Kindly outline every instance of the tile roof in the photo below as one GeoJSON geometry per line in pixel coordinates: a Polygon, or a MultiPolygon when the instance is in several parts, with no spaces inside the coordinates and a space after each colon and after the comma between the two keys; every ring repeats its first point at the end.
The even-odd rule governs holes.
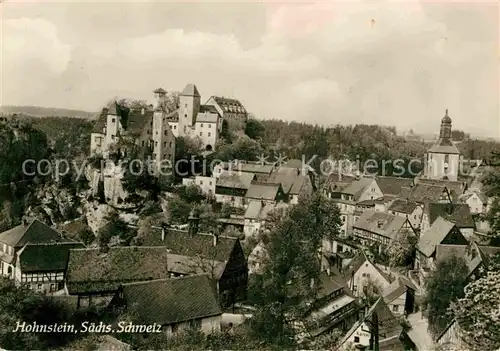
{"type": "Polygon", "coordinates": [[[196,117],[196,122],[199,123],[217,123],[218,119],[219,119],[219,115],[215,113],[207,112],[199,112],[196,117]]]}
{"type": "Polygon", "coordinates": [[[232,165],[231,169],[233,172],[237,171],[250,173],[261,174],[265,174],[270,175],[273,170],[274,170],[274,166],[272,165],[264,165],[256,163],[246,163],[240,162],[235,165],[232,165]]]}
{"type": "Polygon", "coordinates": [[[278,183],[282,185],[283,191],[287,194],[298,195],[308,180],[308,176],[298,174],[298,169],[280,167],[275,171],[271,174],[267,181],[270,183],[278,183]]]}
{"type": "Polygon", "coordinates": [[[125,284],[120,288],[123,292],[123,296],[127,307],[127,312],[137,317],[139,323],[153,324],[154,323],[165,325],[221,315],[222,311],[212,285],[209,279],[206,275],[191,275],[191,276],[125,284]]]}
{"type": "Polygon", "coordinates": [[[391,205],[388,210],[406,214],[411,214],[415,210],[418,205],[417,203],[410,201],[402,199],[396,199],[391,205]]]}
{"type": "Polygon", "coordinates": [[[440,199],[442,194],[447,188],[443,185],[434,185],[422,183],[417,183],[413,188],[409,189],[405,187],[402,187],[402,192],[401,197],[419,203],[423,203],[436,202],[440,199]]]}
{"type": "Polygon", "coordinates": [[[23,273],[34,272],[45,272],[62,271],[66,270],[69,256],[69,249],[81,249],[86,246],[82,243],[57,243],[55,244],[27,244],[19,254],[20,268],[23,273]]]}
{"type": "Polygon", "coordinates": [[[349,280],[366,262],[372,265],[381,275],[388,283],[392,283],[394,280],[393,276],[382,270],[367,257],[364,252],[356,256],[344,269],[344,277],[349,280]]]}
{"type": "Polygon", "coordinates": [[[355,176],[350,175],[346,175],[339,173],[331,173],[326,181],[324,186],[325,190],[331,191],[334,192],[339,192],[350,184],[357,179],[355,176]]]}
{"type": "Polygon", "coordinates": [[[247,112],[246,110],[239,100],[235,99],[228,98],[215,96],[211,96],[219,106],[226,112],[239,113],[246,114],[247,112]]]}
{"type": "Polygon", "coordinates": [[[380,189],[384,195],[400,195],[402,187],[411,187],[413,183],[413,179],[409,178],[394,177],[386,176],[377,176],[375,179],[380,189]]]}
{"type": "Polygon", "coordinates": [[[221,278],[226,266],[226,262],[217,261],[208,259],[204,259],[197,257],[181,255],[172,254],[168,254],[167,259],[167,263],[168,271],[172,273],[185,275],[192,274],[208,274],[218,280],[221,278]]]}
{"type": "Polygon", "coordinates": [[[216,186],[230,188],[249,190],[252,181],[255,177],[255,173],[239,172],[236,170],[228,171],[224,170],[226,171],[222,171],[217,181],[216,186]]]}
{"type": "Polygon", "coordinates": [[[187,84],[183,91],[178,95],[183,96],[189,96],[200,97],[200,94],[197,88],[194,84],[187,84]]]}
{"type": "Polygon", "coordinates": [[[407,289],[405,285],[398,284],[395,289],[390,291],[389,293],[382,297],[387,304],[389,304],[399,297],[403,294],[406,293],[407,289]]]}
{"type": "Polygon", "coordinates": [[[173,254],[189,256],[196,256],[205,257],[223,262],[227,262],[236,245],[240,245],[238,239],[219,235],[216,247],[214,247],[214,239],[213,235],[200,233],[193,236],[184,230],[180,230],[168,229],[163,240],[160,230],[151,231],[145,236],[141,238],[143,246],[163,246],[168,248],[169,252],[173,254]]]}
{"type": "Polygon", "coordinates": [[[419,179],[417,184],[425,184],[439,186],[444,186],[448,189],[447,190],[454,193],[456,197],[460,196],[465,191],[466,187],[466,182],[458,181],[442,180],[428,179],[422,178],[420,179],[419,179]]]}
{"type": "Polygon", "coordinates": [[[252,182],[244,198],[262,200],[275,200],[279,194],[280,188],[280,184],[265,183],[257,182],[252,182]]]}
{"type": "Polygon", "coordinates": [[[426,206],[430,224],[432,224],[438,217],[442,217],[447,220],[456,224],[458,228],[475,228],[475,222],[470,211],[470,207],[466,204],[457,204],[435,203],[430,203],[426,206]]]}
{"type": "Polygon", "coordinates": [[[107,253],[103,253],[98,249],[76,249],[70,250],[66,280],[70,294],[94,292],[107,292],[116,290],[120,284],[131,282],[165,278],[169,276],[167,264],[168,260],[168,249],[164,247],[110,247],[107,253]]]}
{"type": "Polygon", "coordinates": [[[373,181],[373,179],[367,178],[362,178],[358,180],[355,180],[342,190],[341,193],[352,195],[354,196],[354,200],[357,201],[367,187],[371,185],[373,181]]]}
{"type": "Polygon", "coordinates": [[[274,204],[266,203],[262,204],[262,201],[256,200],[250,200],[247,208],[245,212],[244,218],[246,219],[265,220],[270,212],[276,209],[282,208],[286,208],[288,206],[285,204],[274,204]]]}
{"type": "Polygon", "coordinates": [[[429,257],[435,252],[436,246],[442,242],[450,232],[454,228],[456,228],[455,224],[442,218],[443,217],[438,217],[434,222],[421,236],[417,246],[418,250],[426,256],[429,257]]]}
{"type": "Polygon", "coordinates": [[[40,221],[35,219],[27,225],[22,224],[0,234],[0,243],[4,243],[10,246],[17,247],[21,247],[28,243],[35,244],[65,242],[74,242],[70,239],[66,238],[56,231],[40,221]]]}
{"type": "Polygon", "coordinates": [[[378,211],[366,210],[360,217],[356,222],[353,227],[362,230],[377,234],[383,236],[387,238],[394,239],[401,229],[407,220],[405,217],[392,215],[388,213],[378,211]]]}

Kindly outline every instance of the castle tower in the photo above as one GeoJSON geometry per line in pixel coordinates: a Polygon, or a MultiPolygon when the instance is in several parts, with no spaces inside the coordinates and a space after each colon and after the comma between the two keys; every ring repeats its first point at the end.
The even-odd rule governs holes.
{"type": "Polygon", "coordinates": [[[159,88],[153,91],[156,101],[156,108],[163,108],[166,97],[167,92],[162,88],[159,88]]]}
{"type": "Polygon", "coordinates": [[[120,128],[119,113],[119,107],[116,101],[115,101],[110,104],[107,110],[106,127],[105,126],[106,132],[105,139],[107,148],[112,144],[117,142],[118,140],[120,128]]]}
{"type": "Polygon", "coordinates": [[[154,90],[154,94],[157,102],[156,107],[153,113],[152,128],[152,133],[151,137],[153,145],[153,161],[156,163],[155,172],[166,170],[166,166],[172,166],[175,158],[175,138],[166,120],[165,115],[166,114],[163,108],[167,92],[161,88],[154,90]]]}
{"type": "Polygon", "coordinates": [[[425,161],[424,176],[428,179],[458,181],[458,177],[460,162],[460,153],[452,141],[452,121],[448,114],[448,110],[446,110],[445,115],[441,121],[440,133],[438,141],[428,150],[425,161]]]}
{"type": "Polygon", "coordinates": [[[196,121],[196,118],[200,109],[200,101],[201,97],[198,90],[194,84],[187,84],[181,94],[179,94],[179,136],[189,135],[192,127],[193,127],[196,121]]]}

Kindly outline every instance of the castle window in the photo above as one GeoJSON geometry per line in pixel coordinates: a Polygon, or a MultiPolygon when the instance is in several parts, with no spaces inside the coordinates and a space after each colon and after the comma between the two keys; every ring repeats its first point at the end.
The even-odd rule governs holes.
{"type": "Polygon", "coordinates": [[[147,132],[147,134],[151,134],[151,130],[148,129],[147,132]]]}
{"type": "Polygon", "coordinates": [[[185,108],[189,107],[187,106],[189,105],[185,104],[185,108]]]}
{"type": "Polygon", "coordinates": [[[208,126],[208,128],[211,128],[211,123],[209,123],[208,126]]]}
{"type": "Polygon", "coordinates": [[[172,147],[172,142],[169,142],[169,147],[172,147]]]}
{"type": "Polygon", "coordinates": [[[143,148],[145,145],[145,141],[143,139],[142,144],[143,148]]]}
{"type": "Polygon", "coordinates": [[[208,137],[211,137],[211,133],[209,131],[208,133],[208,137]]]}
{"type": "Polygon", "coordinates": [[[166,159],[166,154],[163,154],[163,159],[166,159]]]}
{"type": "Polygon", "coordinates": [[[155,143],[155,146],[159,145],[158,144],[157,140],[155,143]]]}
{"type": "Polygon", "coordinates": [[[200,132],[200,136],[202,136],[202,132],[200,132]]]}
{"type": "Polygon", "coordinates": [[[167,135],[167,131],[165,129],[164,133],[165,137],[167,135]]]}
{"type": "Polygon", "coordinates": [[[200,127],[203,128],[203,123],[202,124],[201,122],[200,127]]]}
{"type": "Polygon", "coordinates": [[[168,158],[170,159],[171,158],[171,154],[168,154],[168,158]]]}
{"type": "Polygon", "coordinates": [[[153,158],[156,158],[156,153],[153,153],[153,158]]]}
{"type": "Polygon", "coordinates": [[[114,118],[112,118],[112,123],[115,123],[116,121],[116,119],[114,118]]]}
{"type": "Polygon", "coordinates": [[[156,131],[155,134],[158,135],[158,131],[156,131]]]}
{"type": "Polygon", "coordinates": [[[187,114],[185,114],[185,118],[187,118],[187,114]]]}
{"type": "Polygon", "coordinates": [[[150,126],[153,126],[153,122],[150,122],[150,126]]]}
{"type": "Polygon", "coordinates": [[[450,155],[446,154],[444,160],[445,163],[448,163],[449,161],[449,156],[450,155]]]}
{"type": "Polygon", "coordinates": [[[174,125],[174,129],[177,129],[177,125],[174,125]]]}

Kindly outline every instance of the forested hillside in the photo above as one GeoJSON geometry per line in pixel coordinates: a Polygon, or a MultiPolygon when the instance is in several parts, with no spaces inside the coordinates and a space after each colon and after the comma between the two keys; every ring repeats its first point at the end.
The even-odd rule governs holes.
{"type": "Polygon", "coordinates": [[[7,105],[5,106],[0,106],[0,114],[6,115],[17,114],[21,114],[34,117],[47,117],[51,116],[68,117],[90,119],[94,118],[96,114],[95,112],[91,112],[79,110],[66,109],[60,108],[51,108],[35,106],[21,106],[7,105]]]}

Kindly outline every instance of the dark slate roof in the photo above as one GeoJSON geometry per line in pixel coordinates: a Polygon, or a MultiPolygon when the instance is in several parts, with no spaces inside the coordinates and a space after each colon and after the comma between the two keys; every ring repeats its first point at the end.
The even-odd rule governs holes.
{"type": "Polygon", "coordinates": [[[358,180],[355,180],[342,190],[341,193],[346,194],[352,195],[354,196],[354,200],[357,201],[362,194],[369,185],[373,183],[373,179],[369,178],[362,178],[358,180]]]}
{"type": "Polygon", "coordinates": [[[159,230],[149,232],[148,235],[141,238],[143,245],[148,246],[162,246],[167,247],[170,253],[179,255],[190,256],[198,256],[216,260],[222,262],[227,262],[234,248],[238,243],[238,239],[219,235],[217,244],[214,248],[214,239],[213,235],[200,233],[192,236],[187,231],[170,229],[167,230],[163,241],[159,230]]]}
{"type": "Polygon", "coordinates": [[[447,188],[443,185],[434,185],[421,183],[417,183],[414,187],[409,190],[409,193],[407,187],[402,187],[402,193],[401,197],[406,198],[411,201],[414,201],[420,203],[424,203],[437,202],[440,198],[443,192],[447,188]]]}
{"type": "Polygon", "coordinates": [[[279,183],[282,187],[284,192],[288,194],[294,195],[298,195],[304,185],[307,181],[307,175],[297,174],[301,170],[296,169],[280,167],[275,171],[271,174],[267,181],[270,183],[279,183]]]}
{"type": "Polygon", "coordinates": [[[136,134],[141,134],[143,130],[148,124],[152,122],[154,112],[147,109],[146,108],[143,115],[141,110],[131,110],[128,112],[128,116],[126,120],[126,125],[122,125],[124,129],[125,129],[127,133],[136,134]]]}
{"type": "Polygon", "coordinates": [[[70,239],[66,238],[56,231],[38,220],[34,220],[27,225],[22,224],[0,234],[0,243],[4,243],[10,246],[17,247],[21,247],[28,243],[35,244],[65,242],[74,242],[70,239]]]}
{"type": "Polygon", "coordinates": [[[194,84],[187,84],[183,91],[178,95],[187,96],[191,96],[200,97],[200,94],[197,88],[194,84]]]}
{"type": "Polygon", "coordinates": [[[239,100],[235,99],[228,98],[215,96],[212,96],[212,97],[218,105],[222,108],[224,112],[241,113],[246,114],[247,112],[246,110],[239,100]]]}
{"type": "Polygon", "coordinates": [[[409,214],[413,213],[413,212],[418,205],[414,202],[402,199],[396,199],[391,205],[388,210],[397,212],[402,213],[409,214]]]}
{"type": "Polygon", "coordinates": [[[413,179],[407,178],[396,177],[384,176],[377,176],[376,181],[379,187],[384,195],[400,195],[402,187],[411,187],[413,183],[413,179]]]}
{"type": "Polygon", "coordinates": [[[44,272],[65,271],[68,261],[70,249],[80,249],[85,247],[83,243],[57,243],[55,244],[29,244],[24,247],[19,255],[21,270],[23,273],[34,272],[44,272]]]}
{"type": "Polygon", "coordinates": [[[98,249],[74,249],[70,251],[66,280],[70,294],[90,292],[108,292],[116,290],[120,284],[132,282],[156,279],[162,279],[168,277],[169,273],[167,265],[168,259],[168,250],[164,247],[110,247],[107,253],[103,253],[98,249]]]}
{"type": "Polygon", "coordinates": [[[94,124],[93,128],[92,133],[98,133],[102,134],[104,133],[103,129],[105,128],[107,119],[107,108],[104,108],[98,117],[94,124]]]}
{"type": "Polygon", "coordinates": [[[207,275],[192,275],[187,277],[164,279],[151,281],[126,284],[122,286],[125,302],[127,306],[127,312],[133,314],[138,319],[138,323],[166,325],[188,321],[201,318],[206,318],[214,316],[221,315],[222,311],[219,304],[212,285],[207,275]]]}
{"type": "Polygon", "coordinates": [[[119,115],[119,111],[120,109],[117,102],[115,101],[111,103],[110,103],[107,108],[107,115],[114,115],[118,116],[119,115]]]}
{"type": "Polygon", "coordinates": [[[430,224],[432,224],[438,217],[442,217],[447,220],[456,224],[460,228],[473,228],[476,226],[469,207],[467,204],[456,204],[434,203],[429,203],[427,207],[428,208],[428,212],[430,224]]]}
{"type": "Polygon", "coordinates": [[[366,231],[380,235],[390,239],[394,239],[397,234],[401,229],[407,220],[407,219],[401,216],[398,216],[383,212],[378,211],[366,210],[354,224],[354,228],[360,229],[366,231]]]}
{"type": "Polygon", "coordinates": [[[245,196],[245,197],[250,199],[265,200],[275,200],[277,196],[280,189],[280,184],[265,183],[257,182],[252,182],[245,196]]]}

